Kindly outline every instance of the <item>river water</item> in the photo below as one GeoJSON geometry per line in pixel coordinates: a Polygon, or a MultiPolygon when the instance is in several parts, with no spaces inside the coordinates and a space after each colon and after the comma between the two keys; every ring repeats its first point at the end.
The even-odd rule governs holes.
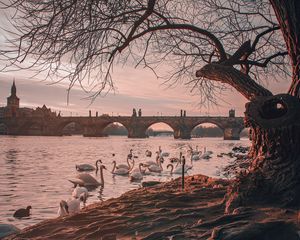
{"type": "MultiPolygon", "coordinates": [[[[125,163],[130,149],[139,158],[135,158],[136,166],[141,162],[155,159],[155,153],[150,160],[145,155],[145,150],[150,150],[154,153],[160,145],[164,152],[169,152],[171,157],[178,157],[181,151],[185,156],[188,144],[194,148],[198,146],[200,151],[204,149],[213,151],[212,158],[207,160],[194,161],[192,170],[187,174],[191,175],[199,173],[214,177],[222,177],[219,170],[231,161],[228,157],[218,158],[217,154],[230,151],[235,146],[249,146],[251,142],[247,139],[236,141],[225,141],[220,138],[201,138],[189,140],[176,140],[171,137],[156,137],[145,139],[129,139],[125,137],[87,138],[80,136],[66,136],[62,137],[0,136],[0,223],[10,223],[22,228],[35,224],[43,220],[57,217],[57,211],[60,201],[69,199],[74,186],[67,180],[76,176],[75,164],[86,163],[94,164],[96,160],[100,158],[109,171],[104,171],[105,185],[103,189],[99,188],[91,191],[86,204],[102,201],[110,198],[119,196],[126,191],[140,187],[141,183],[131,183],[128,177],[120,176],[113,176],[110,172],[112,168],[112,161],[115,160],[119,163],[125,163]],[[14,210],[32,205],[30,218],[18,219],[13,218],[14,210]],[[114,152],[116,157],[111,157],[114,152]]],[[[154,174],[145,176],[143,181],[154,180],[167,181],[180,176],[176,175],[171,176],[165,167],[169,162],[167,157],[163,164],[164,170],[162,174],[154,174]]],[[[90,173],[97,178],[95,172],[90,173]]]]}

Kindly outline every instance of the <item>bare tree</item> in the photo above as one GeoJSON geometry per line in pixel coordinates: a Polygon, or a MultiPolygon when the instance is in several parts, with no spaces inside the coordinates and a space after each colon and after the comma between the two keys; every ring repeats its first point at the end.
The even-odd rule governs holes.
{"type": "Polygon", "coordinates": [[[98,88],[95,96],[114,87],[111,74],[114,65],[128,63],[149,68],[155,72],[162,62],[168,63],[172,71],[166,80],[172,83],[189,83],[205,99],[215,101],[214,92],[226,85],[232,86],[250,101],[246,107],[246,124],[253,129],[253,142],[250,156],[253,160],[250,168],[237,179],[228,192],[227,211],[238,204],[247,204],[257,200],[272,201],[277,198],[280,203],[295,203],[299,200],[300,166],[300,153],[298,120],[299,98],[299,38],[300,3],[296,0],[285,1],[281,0],[234,0],[230,1],[218,0],[189,0],[185,1],[151,0],[146,1],[132,0],[90,0],[86,1],[68,0],[64,1],[54,0],[35,1],[21,0],[11,0],[9,4],[1,3],[6,7],[15,11],[12,21],[14,28],[15,38],[10,40],[11,47],[2,50],[2,56],[14,66],[25,67],[34,68],[41,72],[47,71],[49,77],[57,76],[70,81],[70,88],[77,82],[84,86],[84,81],[89,81],[90,86],[98,88]],[[278,75],[292,82],[288,93],[275,96],[262,85],[263,80],[271,79],[273,84],[278,75]]]}

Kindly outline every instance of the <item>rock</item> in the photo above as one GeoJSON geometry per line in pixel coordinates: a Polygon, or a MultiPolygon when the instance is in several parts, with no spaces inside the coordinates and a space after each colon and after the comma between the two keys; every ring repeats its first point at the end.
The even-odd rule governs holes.
{"type": "Polygon", "coordinates": [[[156,181],[149,181],[145,182],[142,182],[142,187],[149,187],[154,186],[161,183],[162,182],[156,181]]]}
{"type": "Polygon", "coordinates": [[[20,232],[21,230],[13,225],[11,224],[0,224],[0,238],[3,238],[12,234],[15,234],[20,232]]]}

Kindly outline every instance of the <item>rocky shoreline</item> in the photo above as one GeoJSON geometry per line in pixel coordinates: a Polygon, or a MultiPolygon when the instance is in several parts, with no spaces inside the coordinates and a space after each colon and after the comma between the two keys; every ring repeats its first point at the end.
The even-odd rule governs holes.
{"type": "Polygon", "coordinates": [[[284,209],[274,206],[260,206],[242,207],[234,210],[232,214],[224,215],[224,197],[228,185],[231,181],[220,179],[215,179],[200,175],[185,177],[185,190],[181,191],[181,178],[154,186],[130,191],[117,198],[113,198],[103,202],[89,205],[78,214],[44,221],[38,224],[25,229],[20,233],[5,239],[71,239],[142,239],[146,240],[157,239],[234,239],[300,239],[297,232],[298,216],[298,211],[291,209],[284,209]]]}

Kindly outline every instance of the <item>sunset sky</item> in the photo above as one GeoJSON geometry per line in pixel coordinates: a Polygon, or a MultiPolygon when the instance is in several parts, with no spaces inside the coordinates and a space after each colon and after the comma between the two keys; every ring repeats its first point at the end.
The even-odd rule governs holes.
{"type": "MultiPolygon", "coordinates": [[[[44,104],[55,111],[61,111],[63,115],[88,115],[88,111],[92,110],[93,116],[97,110],[100,114],[104,113],[117,115],[131,115],[133,108],[142,109],[143,115],[180,115],[180,109],[186,110],[188,115],[228,115],[228,110],[234,107],[237,116],[243,116],[246,99],[234,89],[226,91],[220,98],[218,107],[212,105],[209,107],[199,105],[199,96],[190,93],[190,89],[183,85],[174,86],[170,88],[163,84],[163,80],[157,80],[154,74],[148,70],[140,68],[136,69],[130,66],[116,67],[114,71],[114,81],[117,91],[108,93],[106,97],[98,97],[92,104],[90,100],[84,99],[89,96],[83,92],[83,90],[77,87],[71,90],[69,103],[67,100],[67,91],[68,83],[52,84],[42,76],[31,78],[32,74],[26,71],[18,72],[0,72],[0,106],[6,106],[6,99],[9,95],[12,82],[15,78],[17,89],[17,94],[20,99],[20,103],[21,107],[26,107],[35,108],[44,104]]],[[[289,84],[283,81],[275,83],[271,86],[267,86],[273,93],[286,92],[289,84]]],[[[7,21],[4,14],[0,14],[0,24],[3,28],[7,28],[7,21]]],[[[0,43],[3,47],[5,40],[5,32],[0,29],[0,43]]]]}

